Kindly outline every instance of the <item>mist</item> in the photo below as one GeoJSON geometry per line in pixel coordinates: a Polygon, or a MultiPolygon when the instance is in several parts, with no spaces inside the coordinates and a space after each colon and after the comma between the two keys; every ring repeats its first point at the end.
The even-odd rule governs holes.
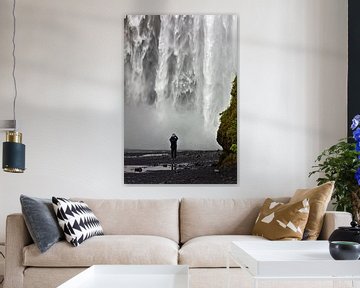
{"type": "Polygon", "coordinates": [[[202,125],[203,119],[200,113],[187,112],[187,111],[180,112],[173,108],[160,113],[151,107],[141,106],[135,107],[126,107],[125,114],[126,119],[125,124],[125,149],[165,150],[170,149],[170,144],[169,139],[174,132],[179,138],[177,142],[179,150],[216,150],[221,148],[216,141],[216,131],[209,131],[202,125]]]}

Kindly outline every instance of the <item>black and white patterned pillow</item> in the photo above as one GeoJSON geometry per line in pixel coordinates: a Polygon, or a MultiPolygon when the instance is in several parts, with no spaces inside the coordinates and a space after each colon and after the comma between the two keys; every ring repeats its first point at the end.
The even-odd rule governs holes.
{"type": "Polygon", "coordinates": [[[101,226],[99,221],[91,210],[86,203],[82,202],[76,202],[63,198],[56,197],[52,197],[52,201],[55,213],[58,220],[60,226],[63,230],[67,241],[75,246],[78,246],[87,239],[99,235],[104,235],[103,230],[101,226]]]}

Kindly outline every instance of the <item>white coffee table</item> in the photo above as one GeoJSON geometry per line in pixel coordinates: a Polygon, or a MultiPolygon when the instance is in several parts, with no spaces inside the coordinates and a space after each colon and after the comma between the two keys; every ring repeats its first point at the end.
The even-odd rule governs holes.
{"type": "Polygon", "coordinates": [[[94,265],[57,287],[60,288],[119,288],[117,287],[126,288],[189,288],[188,266],[182,265],[94,265]]]}
{"type": "Polygon", "coordinates": [[[352,287],[360,287],[360,260],[355,260],[337,261],[332,258],[329,252],[329,245],[328,241],[272,241],[256,242],[252,241],[246,242],[239,241],[237,242],[232,242],[229,255],[239,266],[248,272],[252,279],[252,283],[253,287],[257,287],[260,280],[321,280],[350,280],[352,287]]]}

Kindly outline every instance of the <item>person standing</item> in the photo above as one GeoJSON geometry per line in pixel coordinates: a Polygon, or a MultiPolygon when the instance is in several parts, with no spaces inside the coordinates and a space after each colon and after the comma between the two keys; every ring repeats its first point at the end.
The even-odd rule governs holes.
{"type": "Polygon", "coordinates": [[[177,150],[177,144],[178,138],[175,133],[173,133],[169,140],[171,144],[170,146],[171,150],[171,155],[172,159],[175,159],[176,158],[177,150]]]}

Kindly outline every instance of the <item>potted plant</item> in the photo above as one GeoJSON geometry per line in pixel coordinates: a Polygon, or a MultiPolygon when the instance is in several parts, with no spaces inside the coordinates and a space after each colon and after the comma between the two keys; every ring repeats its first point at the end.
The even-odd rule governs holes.
{"type": "Polygon", "coordinates": [[[349,139],[342,139],[336,144],[326,149],[317,157],[316,161],[317,165],[313,166],[313,170],[309,173],[309,177],[315,174],[319,175],[316,181],[319,185],[329,181],[335,181],[334,191],[332,196],[333,202],[337,211],[347,211],[353,214],[353,219],[359,223],[360,217],[359,212],[360,214],[360,115],[357,115],[353,118],[351,128],[353,132],[353,137],[349,137],[349,139]]]}

